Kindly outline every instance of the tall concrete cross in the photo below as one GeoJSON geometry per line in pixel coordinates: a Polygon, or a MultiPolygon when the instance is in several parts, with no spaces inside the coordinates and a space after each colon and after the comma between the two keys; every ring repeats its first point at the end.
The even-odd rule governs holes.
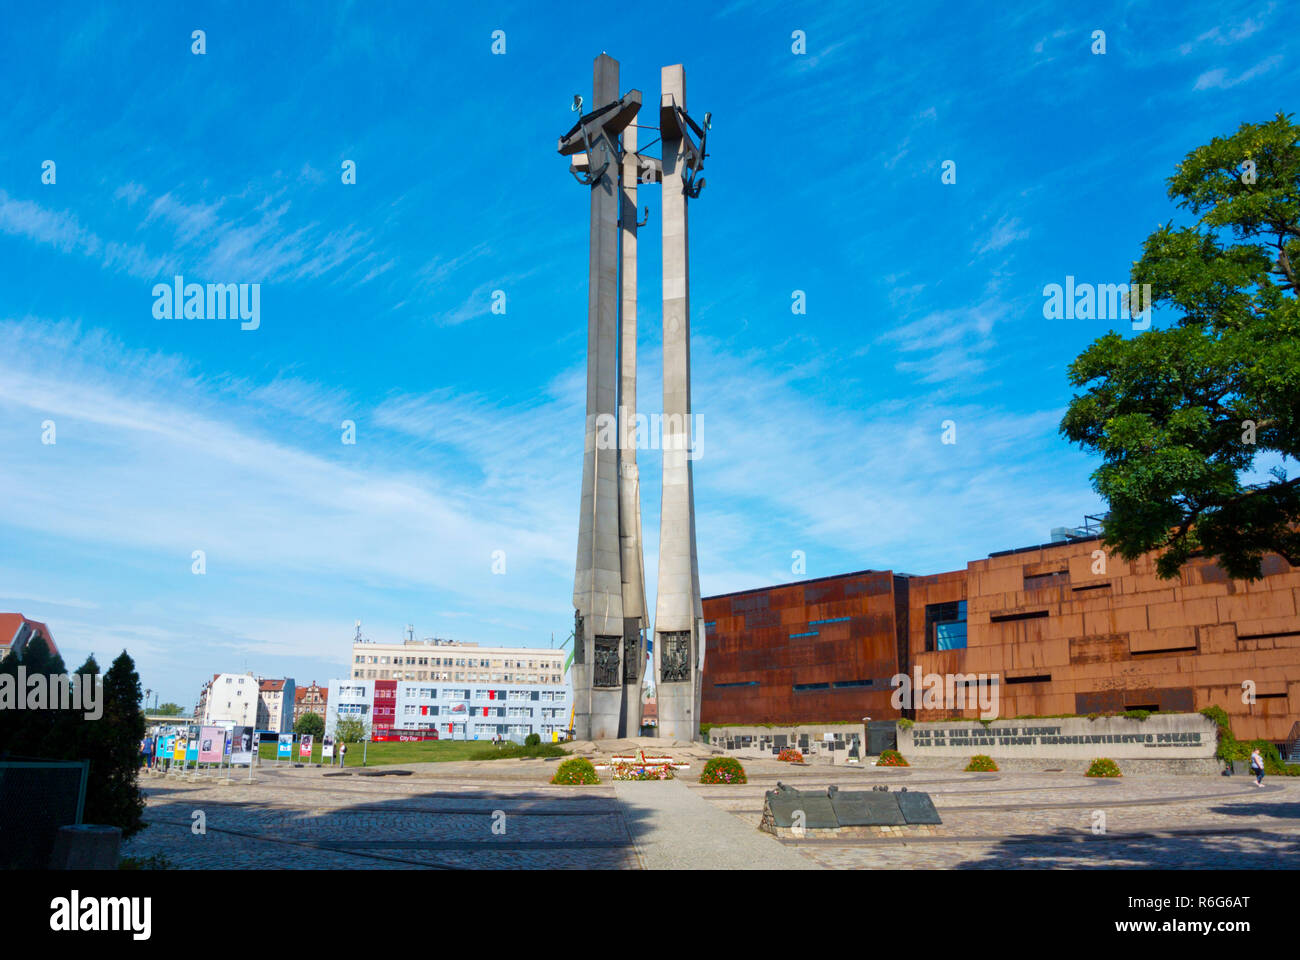
{"type": "Polygon", "coordinates": [[[618,97],[618,62],[603,54],[595,60],[593,106],[559,142],[559,153],[573,158],[569,172],[591,189],[587,406],[578,547],[574,592],[574,733],[579,740],[633,736],[640,728],[647,617],[636,445],[637,182],[663,183],[663,472],[659,574],[654,647],[661,736],[687,740],[698,739],[704,633],[696,551],[691,462],[693,456],[690,387],[687,201],[700,191],[706,132],[685,113],[685,75],[681,64],[663,68],[660,113],[662,160],[637,153],[637,128],[632,123],[642,103],[638,90],[618,97]]]}

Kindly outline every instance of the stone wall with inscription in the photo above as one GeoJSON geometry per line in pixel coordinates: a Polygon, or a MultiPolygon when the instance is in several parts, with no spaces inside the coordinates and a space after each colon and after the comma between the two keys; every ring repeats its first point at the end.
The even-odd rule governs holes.
{"type": "Polygon", "coordinates": [[[932,757],[969,757],[980,753],[996,758],[1039,758],[1090,759],[1100,757],[1172,760],[1176,759],[1213,758],[1217,745],[1217,729],[1214,722],[1198,713],[1153,715],[1144,720],[1121,718],[1082,718],[997,720],[985,725],[975,721],[925,722],[898,731],[898,749],[907,759],[932,757]]]}

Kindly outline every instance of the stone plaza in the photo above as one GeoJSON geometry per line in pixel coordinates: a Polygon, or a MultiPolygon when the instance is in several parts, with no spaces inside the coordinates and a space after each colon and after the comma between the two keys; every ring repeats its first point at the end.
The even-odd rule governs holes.
{"type": "MultiPolygon", "coordinates": [[[[123,847],[123,855],[140,858],[160,855],[178,869],[1054,869],[1065,868],[1300,869],[1300,778],[1268,777],[1262,790],[1247,776],[1155,775],[1092,780],[1073,772],[976,772],[831,764],[814,757],[806,766],[746,757],[747,785],[713,786],[697,782],[710,748],[677,742],[670,753],[691,765],[670,782],[603,781],[593,786],[551,786],[556,760],[504,760],[338,769],[264,765],[249,781],[145,777],[147,828],[123,847]],[[804,790],[869,790],[873,787],[928,792],[942,818],[942,827],[921,835],[780,839],[759,830],[764,795],[780,782],[804,790]]],[[[573,745],[576,753],[597,757],[641,745],[636,741],[573,745]]]]}

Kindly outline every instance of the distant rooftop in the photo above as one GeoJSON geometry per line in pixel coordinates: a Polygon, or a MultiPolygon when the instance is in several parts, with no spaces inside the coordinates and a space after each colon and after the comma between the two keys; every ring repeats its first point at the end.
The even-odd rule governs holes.
{"type": "Polygon", "coordinates": [[[366,638],[358,638],[353,640],[354,644],[371,644],[393,646],[442,646],[465,647],[476,647],[480,645],[476,642],[459,641],[443,638],[430,637],[419,640],[409,639],[398,641],[377,641],[366,638]]]}

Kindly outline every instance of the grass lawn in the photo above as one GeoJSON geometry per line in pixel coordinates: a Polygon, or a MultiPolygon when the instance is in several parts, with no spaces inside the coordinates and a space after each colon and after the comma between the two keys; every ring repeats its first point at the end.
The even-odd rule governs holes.
{"type": "MultiPolygon", "coordinates": [[[[442,740],[434,741],[370,743],[364,750],[367,766],[469,760],[477,754],[487,754],[498,749],[489,741],[463,741],[442,740]]],[[[363,744],[349,744],[346,762],[346,767],[358,767],[362,766],[363,744]]],[[[259,757],[274,764],[276,757],[276,743],[265,742],[260,745],[259,757]]],[[[566,752],[550,743],[534,749],[530,752],[536,756],[559,755],[566,752]]],[[[502,759],[523,754],[527,750],[512,744],[503,744],[499,751],[502,759]]],[[[320,744],[313,744],[311,764],[321,763],[320,744]]],[[[298,745],[294,744],[292,760],[280,760],[282,764],[302,762],[298,756],[298,745]]]]}

